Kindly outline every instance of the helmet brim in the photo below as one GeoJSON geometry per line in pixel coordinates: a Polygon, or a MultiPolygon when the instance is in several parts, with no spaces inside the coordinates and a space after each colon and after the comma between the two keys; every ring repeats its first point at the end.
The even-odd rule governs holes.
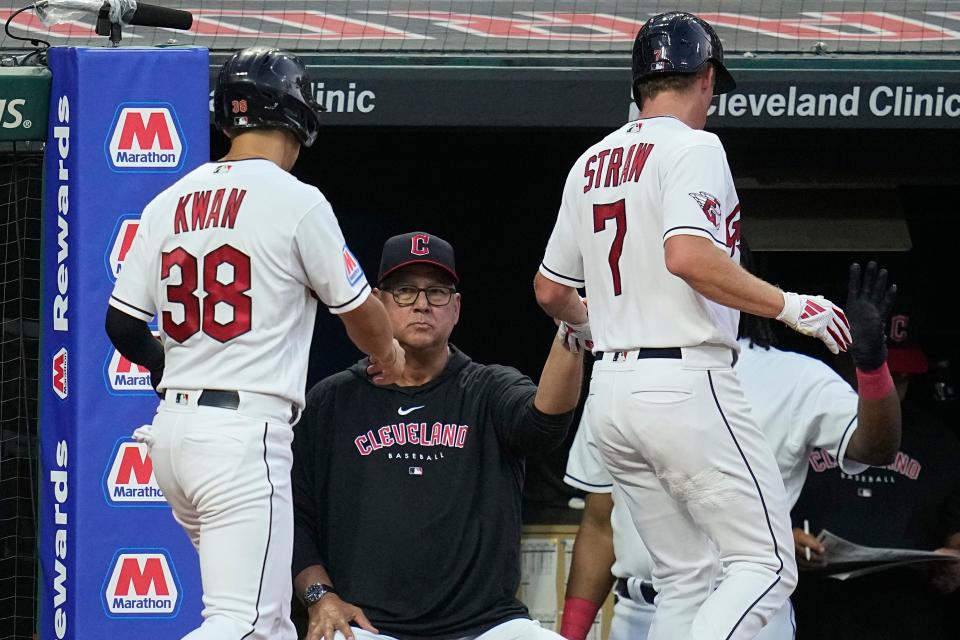
{"type": "Polygon", "coordinates": [[[736,88],[736,82],[732,76],[722,63],[713,61],[715,72],[714,91],[715,95],[721,95],[729,92],[736,88]]]}

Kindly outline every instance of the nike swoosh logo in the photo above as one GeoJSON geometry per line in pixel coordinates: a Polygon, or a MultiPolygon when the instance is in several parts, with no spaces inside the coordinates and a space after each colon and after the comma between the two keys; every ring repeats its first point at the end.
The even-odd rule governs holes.
{"type": "Polygon", "coordinates": [[[401,416],[405,416],[416,410],[420,409],[425,407],[425,405],[418,405],[420,406],[415,406],[407,408],[406,409],[402,407],[398,408],[397,413],[401,416]]]}

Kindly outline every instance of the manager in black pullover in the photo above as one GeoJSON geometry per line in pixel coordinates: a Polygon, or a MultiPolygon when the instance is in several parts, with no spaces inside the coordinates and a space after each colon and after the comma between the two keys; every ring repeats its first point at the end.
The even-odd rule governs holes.
{"type": "Polygon", "coordinates": [[[376,294],[381,297],[406,356],[406,371],[397,385],[376,388],[369,379],[378,367],[366,360],[320,382],[309,392],[305,413],[295,430],[293,477],[295,520],[293,573],[296,591],[309,607],[309,640],[335,637],[368,638],[373,631],[389,638],[435,640],[483,636],[481,640],[561,638],[536,624],[516,596],[520,574],[521,497],[525,456],[554,448],[563,441],[579,396],[583,363],[574,340],[554,340],[538,385],[511,367],[478,364],[447,342],[461,312],[453,248],[439,237],[417,232],[393,237],[384,246],[376,294]]]}

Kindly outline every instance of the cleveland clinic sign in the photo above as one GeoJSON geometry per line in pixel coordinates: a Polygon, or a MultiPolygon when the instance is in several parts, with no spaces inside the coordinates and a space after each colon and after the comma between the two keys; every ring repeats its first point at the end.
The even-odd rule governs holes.
{"type": "MultiPolygon", "coordinates": [[[[316,99],[326,107],[324,121],[327,126],[448,126],[463,127],[608,128],[617,126],[636,112],[631,108],[629,59],[598,59],[595,64],[575,65],[552,60],[552,64],[502,65],[491,59],[468,65],[445,64],[443,60],[386,65],[357,58],[347,64],[308,57],[316,99]]],[[[925,66],[911,60],[833,59],[730,59],[730,69],[738,84],[733,92],[715,98],[707,128],[921,128],[944,129],[960,128],[960,60],[929,61],[925,66]]],[[[211,70],[211,85],[215,80],[215,66],[211,70]]]]}
{"type": "Polygon", "coordinates": [[[736,91],[718,97],[709,114],[718,118],[770,119],[777,118],[878,118],[935,119],[960,117],[960,90],[943,86],[927,87],[915,87],[909,84],[881,84],[876,86],[853,85],[848,91],[827,91],[811,92],[809,87],[793,85],[777,90],[764,90],[744,92],[736,91]]]}

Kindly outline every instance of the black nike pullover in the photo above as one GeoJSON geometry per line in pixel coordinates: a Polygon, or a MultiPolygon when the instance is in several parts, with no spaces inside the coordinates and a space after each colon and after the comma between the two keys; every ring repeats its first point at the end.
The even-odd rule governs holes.
{"type": "Polygon", "coordinates": [[[399,638],[444,639],[478,634],[508,620],[530,616],[516,596],[520,577],[521,498],[525,455],[548,451],[563,441],[573,412],[550,416],[534,408],[535,384],[515,369],[496,365],[479,365],[451,345],[449,361],[440,376],[420,387],[376,386],[367,378],[365,360],[318,383],[308,394],[306,411],[295,429],[293,483],[295,520],[293,576],[311,565],[324,565],[342,599],[361,608],[380,633],[399,638]]]}

